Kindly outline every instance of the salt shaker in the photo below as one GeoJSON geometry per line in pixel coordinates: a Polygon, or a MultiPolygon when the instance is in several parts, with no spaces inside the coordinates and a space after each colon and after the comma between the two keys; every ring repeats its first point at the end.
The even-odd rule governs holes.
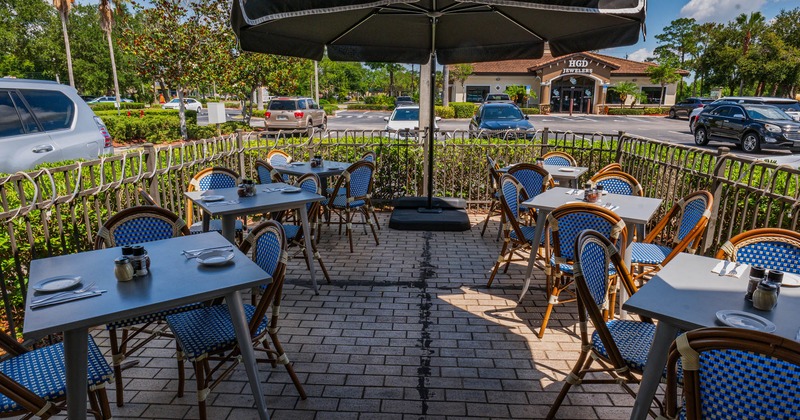
{"type": "Polygon", "coordinates": [[[133,246],[133,255],[132,264],[134,271],[134,276],[138,277],[142,276],[146,276],[148,273],[145,250],[142,246],[133,246]]]}
{"type": "Polygon", "coordinates": [[[776,286],[776,292],[778,296],[780,293],[782,283],[784,274],[783,272],[776,270],[770,270],[767,274],[767,281],[768,281],[776,286]]]}
{"type": "Polygon", "coordinates": [[[762,267],[758,266],[751,266],[749,276],[749,280],[745,297],[746,300],[751,301],[753,300],[753,295],[755,291],[758,287],[759,283],[764,279],[766,270],[762,267]]]}
{"type": "Polygon", "coordinates": [[[129,258],[124,256],[115,259],[115,276],[119,282],[124,282],[129,281],[133,279],[134,275],[134,271],[129,258]]]}
{"type": "Polygon", "coordinates": [[[774,284],[768,281],[762,281],[753,294],[753,307],[760,310],[767,311],[771,311],[777,304],[778,299],[777,288],[774,284]]]}

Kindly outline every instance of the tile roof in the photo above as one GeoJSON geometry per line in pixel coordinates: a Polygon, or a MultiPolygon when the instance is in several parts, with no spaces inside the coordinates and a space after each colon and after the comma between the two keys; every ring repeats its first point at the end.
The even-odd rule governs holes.
{"type": "MultiPolygon", "coordinates": [[[[526,74],[535,71],[552,63],[555,63],[576,56],[584,56],[612,67],[611,76],[645,76],[647,68],[657,66],[653,63],[634,61],[597,53],[588,52],[580,53],[559,57],[554,57],[546,51],[542,58],[534,59],[528,59],[488,62],[473,63],[473,73],[478,74],[526,74]]],[[[679,73],[684,76],[690,73],[685,70],[679,70],[679,73]]]]}

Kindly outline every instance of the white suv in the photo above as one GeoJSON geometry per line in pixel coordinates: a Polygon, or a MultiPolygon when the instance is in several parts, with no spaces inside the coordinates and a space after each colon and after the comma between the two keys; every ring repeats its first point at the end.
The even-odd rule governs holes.
{"type": "Polygon", "coordinates": [[[74,88],[48,81],[0,78],[0,173],[11,173],[22,170],[28,170],[42,163],[79,159],[94,159],[103,154],[113,154],[112,140],[103,122],[80,97],[74,88]]]}

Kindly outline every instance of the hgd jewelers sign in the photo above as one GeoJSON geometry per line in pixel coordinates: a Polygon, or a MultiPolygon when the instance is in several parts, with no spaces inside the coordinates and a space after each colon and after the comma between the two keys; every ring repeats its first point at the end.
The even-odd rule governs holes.
{"type": "Polygon", "coordinates": [[[567,68],[562,68],[562,74],[576,74],[574,73],[591,74],[593,69],[587,68],[590,62],[585,59],[569,59],[567,68]]]}

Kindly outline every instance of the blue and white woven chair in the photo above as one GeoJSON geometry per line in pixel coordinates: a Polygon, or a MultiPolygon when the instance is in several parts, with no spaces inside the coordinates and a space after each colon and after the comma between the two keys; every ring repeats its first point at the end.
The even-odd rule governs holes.
{"type": "Polygon", "coordinates": [[[500,191],[500,179],[499,166],[491,156],[487,153],[486,157],[489,176],[489,182],[490,206],[480,235],[483,236],[490,220],[493,216],[497,215],[501,216],[501,223],[498,232],[498,240],[503,228],[503,211],[499,203],[500,191]]]}
{"type": "Polygon", "coordinates": [[[520,203],[528,199],[524,186],[512,175],[506,174],[501,177],[500,182],[501,191],[499,205],[504,215],[504,239],[501,251],[490,274],[487,287],[491,286],[501,264],[505,263],[504,274],[506,272],[511,261],[528,261],[523,252],[539,252],[540,244],[534,247],[532,242],[534,235],[535,228],[521,224],[519,220],[521,211],[520,203]],[[515,260],[513,256],[520,257],[515,260]]]}
{"type": "Polygon", "coordinates": [[[373,163],[365,161],[359,161],[348,167],[339,178],[335,186],[334,191],[344,188],[346,195],[337,195],[328,198],[327,207],[331,212],[338,215],[339,234],[341,234],[343,224],[346,225],[346,231],[349,241],[350,251],[354,253],[353,241],[352,220],[356,213],[362,214],[363,224],[369,225],[377,246],[379,242],[375,227],[370,216],[370,208],[367,204],[371,198],[375,168],[373,163]]]}
{"type": "Polygon", "coordinates": [[[619,383],[632,397],[636,395],[628,384],[639,384],[639,379],[634,373],[641,375],[655,334],[655,326],[650,319],[644,318],[640,321],[628,320],[606,320],[605,314],[612,303],[611,298],[619,281],[631,296],[637,291],[636,287],[622,259],[622,255],[615,244],[609,240],[606,234],[591,230],[582,230],[573,246],[574,258],[574,281],[576,286],[581,343],[581,352],[572,370],[568,375],[562,388],[551,408],[547,418],[554,418],[567,394],[573,385],[597,383],[619,383]],[[588,372],[608,374],[611,378],[584,378],[588,372]],[[595,331],[589,336],[587,320],[591,322],[595,331]],[[609,266],[614,267],[616,282],[609,273],[609,266]],[[601,365],[601,369],[591,368],[595,362],[601,365]]]}
{"type": "Polygon", "coordinates": [[[787,273],[800,274],[800,233],[791,230],[772,228],[761,228],[747,231],[733,237],[723,245],[717,253],[716,258],[752,265],[762,266],[768,269],[779,270],[787,273]]]}
{"type": "MultiPolygon", "coordinates": [[[[222,167],[210,167],[202,170],[195,174],[190,181],[187,192],[229,188],[236,188],[239,183],[239,175],[235,172],[229,169],[222,167]]],[[[204,233],[202,221],[194,222],[195,213],[193,201],[187,199],[186,204],[186,221],[192,234],[204,233]]],[[[220,219],[211,219],[209,225],[209,231],[214,231],[221,232],[223,227],[220,219]]],[[[246,227],[242,221],[237,219],[235,225],[237,241],[240,240],[246,227]]]]}
{"type": "Polygon", "coordinates": [[[595,175],[600,174],[611,171],[623,171],[621,164],[616,162],[613,162],[605,166],[596,172],[595,175]]]}
{"type": "MultiPolygon", "coordinates": [[[[319,252],[316,245],[315,236],[319,234],[320,222],[320,212],[321,206],[320,202],[315,202],[306,204],[306,208],[311,229],[310,234],[313,256],[319,265],[327,282],[331,284],[331,279],[319,252]]],[[[306,260],[307,252],[304,239],[304,233],[302,225],[299,221],[301,217],[293,217],[297,222],[292,224],[282,223],[288,244],[288,247],[298,247],[302,252],[305,262],[306,260]]],[[[304,175],[298,179],[295,185],[309,192],[320,195],[322,194],[322,187],[318,176],[312,172],[304,175]]]]}
{"type": "Polygon", "coordinates": [[[635,279],[651,276],[662,268],[681,252],[695,252],[708,223],[713,203],[713,196],[710,192],[702,190],[693,193],[675,203],[665,216],[660,220],[643,241],[631,243],[631,253],[632,271],[636,273],[635,279]],[[666,226],[676,225],[671,237],[665,237],[666,226]]]}
{"type": "MultiPolygon", "coordinates": [[[[278,149],[274,149],[267,153],[266,161],[273,167],[281,165],[286,165],[292,162],[292,157],[288,154],[282,150],[278,149]]],[[[288,175],[285,174],[281,176],[282,182],[287,183],[291,180],[288,175]]]]}
{"type": "MultiPolygon", "coordinates": [[[[26,419],[36,417],[45,419],[59,413],[65,406],[64,401],[66,394],[66,376],[63,343],[56,344],[31,350],[23,346],[6,334],[0,331],[0,348],[5,354],[0,364],[0,417],[21,416],[26,419]]],[[[106,383],[110,383],[113,371],[90,335],[88,339],[88,394],[91,410],[97,419],[111,419],[111,413],[105,387],[106,383]]]]}
{"type": "Polygon", "coordinates": [[[693,330],[679,336],[671,346],[667,363],[667,385],[665,395],[666,418],[695,420],[708,419],[798,419],[800,411],[800,343],[771,334],[736,328],[716,327],[693,330]],[[682,379],[683,391],[679,395],[677,389],[682,379]]]}
{"type": "Polygon", "coordinates": [[[279,183],[284,182],[282,176],[269,162],[259,159],[254,162],[254,166],[256,171],[256,180],[258,184],[262,184],[279,183]]]}
{"type": "Polygon", "coordinates": [[[377,153],[371,150],[366,152],[361,156],[360,160],[370,162],[374,164],[376,164],[377,158],[377,153]]]}
{"type": "Polygon", "coordinates": [[[558,166],[571,167],[577,166],[576,160],[570,155],[568,153],[556,151],[552,151],[547,153],[542,156],[545,164],[550,165],[558,166]]]}
{"type": "MultiPolygon", "coordinates": [[[[131,245],[166,239],[191,234],[185,222],[175,214],[161,207],[150,205],[125,209],[111,217],[100,229],[94,241],[94,249],[100,249],[131,245]]],[[[116,402],[119,407],[124,404],[122,370],[131,366],[123,366],[124,360],[152,340],[164,335],[164,328],[157,327],[167,314],[200,307],[200,303],[114,322],[106,325],[110,338],[112,362],[116,387],[116,402]],[[118,330],[122,330],[122,338],[118,338],[118,330]],[[146,334],[145,338],[139,339],[140,334],[146,334]],[[136,340],[135,345],[127,347],[136,340]]]]}
{"type": "MultiPolygon", "coordinates": [[[[178,396],[182,398],[184,391],[184,360],[188,360],[194,366],[200,419],[207,419],[206,400],[210,391],[232,372],[239,362],[239,347],[226,303],[220,304],[168,316],[166,321],[176,337],[179,375],[178,396]]],[[[243,305],[247,319],[254,349],[266,353],[267,359],[258,359],[259,362],[267,362],[274,366],[280,364],[284,365],[302,399],[306,399],[306,394],[277,336],[277,324],[287,257],[284,230],[278,222],[270,220],[264,222],[252,229],[240,246],[240,250],[245,254],[251,253],[254,262],[272,276],[272,281],[265,289],[257,305],[243,305]],[[271,319],[266,312],[271,305],[271,319]],[[269,347],[268,340],[273,343],[274,350],[269,347]]]]}
{"type": "MultiPolygon", "coordinates": [[[[534,164],[526,163],[521,163],[512,166],[507,173],[515,177],[523,186],[527,194],[528,199],[531,199],[551,188],[555,186],[552,176],[544,169],[534,164]]],[[[536,221],[536,213],[534,209],[529,209],[522,205],[521,210],[528,212],[532,220],[536,221]]]]}
{"type": "Polygon", "coordinates": [[[606,171],[595,174],[588,182],[594,186],[601,186],[610,193],[622,195],[637,196],[643,196],[643,189],[639,182],[630,174],[620,171],[606,171]]]}
{"type": "MultiPolygon", "coordinates": [[[[547,224],[545,228],[545,266],[544,270],[547,278],[548,303],[538,337],[543,337],[546,328],[554,306],[570,302],[575,300],[571,287],[574,272],[573,268],[575,243],[581,231],[591,229],[599,232],[624,251],[624,247],[627,242],[627,229],[623,220],[614,212],[595,204],[571,203],[558,207],[547,216],[547,224]],[[561,293],[565,291],[573,297],[564,300],[560,298],[561,293]]],[[[613,306],[615,294],[611,300],[611,309],[613,306]]],[[[613,274],[613,267],[609,267],[610,273],[613,274]]]]}
{"type": "MultiPolygon", "coordinates": [[[[377,171],[377,153],[371,150],[366,152],[361,156],[360,161],[364,161],[373,163],[377,171]]],[[[372,215],[373,219],[378,230],[381,229],[379,221],[370,197],[365,200],[368,212],[372,215]]],[[[327,195],[331,196],[335,190],[337,196],[346,196],[346,191],[344,187],[337,189],[332,188],[334,187],[328,187],[326,191],[327,195]]]]}

